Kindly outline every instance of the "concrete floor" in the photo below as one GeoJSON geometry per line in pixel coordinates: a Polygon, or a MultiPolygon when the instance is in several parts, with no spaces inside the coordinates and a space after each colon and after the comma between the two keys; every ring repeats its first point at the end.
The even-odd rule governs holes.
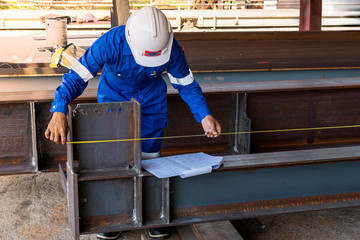
{"type": "MultiPolygon", "coordinates": [[[[0,240],[68,240],[72,239],[67,217],[67,206],[66,197],[61,187],[58,173],[41,173],[37,174],[33,174],[6,176],[0,176],[0,240]]],[[[146,230],[140,230],[131,232],[124,232],[119,239],[136,240],[134,239],[150,240],[146,230]]],[[[96,240],[96,234],[81,236],[81,240],[96,240]]],[[[174,233],[169,240],[181,240],[175,229],[174,233]]]]}
{"type": "Polygon", "coordinates": [[[338,209],[322,211],[298,213],[264,217],[260,217],[259,220],[267,227],[263,233],[253,235],[254,240],[273,240],[277,239],[286,240],[345,240],[353,240],[360,239],[360,208],[345,208],[343,209],[338,209]]]}
{"type": "MultiPolygon", "coordinates": [[[[0,176],[0,240],[67,240],[71,239],[71,233],[68,226],[67,215],[67,207],[66,198],[61,187],[58,173],[40,173],[36,174],[5,176],[0,176]]],[[[346,208],[333,210],[301,213],[262,217],[258,219],[267,227],[263,233],[251,235],[256,240],[345,240],[360,239],[360,208],[346,208]]],[[[144,229],[140,231],[128,232],[121,235],[120,239],[150,239],[144,229]]],[[[92,240],[96,239],[96,235],[82,235],[80,240],[92,240]]],[[[169,240],[181,240],[176,232],[169,240]]]]}

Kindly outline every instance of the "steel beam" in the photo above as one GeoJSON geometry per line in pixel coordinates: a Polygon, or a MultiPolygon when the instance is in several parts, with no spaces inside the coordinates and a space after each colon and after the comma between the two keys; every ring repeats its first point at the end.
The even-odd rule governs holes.
{"type": "MultiPolygon", "coordinates": [[[[258,71],[281,70],[311,69],[348,68],[352,67],[359,68],[358,62],[360,61],[359,53],[360,49],[359,43],[360,39],[359,31],[333,31],[321,32],[308,31],[306,32],[235,32],[227,33],[188,32],[175,34],[176,38],[185,50],[186,57],[190,67],[194,71],[211,72],[215,71],[222,72],[258,70],[258,71]]],[[[61,73],[66,70],[52,70],[28,64],[27,67],[20,65],[20,67],[3,65],[0,69],[1,75],[48,74],[61,73]]]]}
{"type": "MultiPolygon", "coordinates": [[[[345,79],[329,79],[241,83],[208,84],[202,85],[208,104],[213,115],[221,122],[224,132],[235,132],[253,130],[264,130],[358,124],[359,114],[357,110],[360,79],[354,78],[345,79]]],[[[1,128],[2,140],[1,145],[2,149],[0,174],[5,174],[31,172],[35,171],[33,159],[38,159],[38,171],[56,170],[59,163],[65,164],[66,158],[66,146],[54,144],[43,136],[51,116],[49,112],[53,91],[49,91],[45,94],[23,93],[18,95],[8,93],[14,103],[7,102],[6,94],[0,96],[0,100],[5,101],[0,103],[1,115],[0,124],[7,127],[1,128]],[[35,103],[27,103],[28,99],[35,103]]],[[[340,146],[359,143],[358,129],[340,129],[281,133],[252,134],[251,139],[245,134],[221,136],[220,138],[210,140],[200,137],[195,140],[189,139],[165,139],[162,150],[164,155],[197,151],[214,152],[238,152],[247,153],[250,148],[252,153],[257,152],[287,150],[294,150],[299,148],[340,146]]],[[[186,104],[182,102],[174,90],[169,88],[168,92],[169,120],[165,136],[198,134],[202,132],[201,126],[196,123],[186,104]],[[184,120],[179,122],[179,118],[184,120]]],[[[78,99],[72,104],[96,101],[96,91],[89,89],[78,99]]]]}
{"type": "MultiPolygon", "coordinates": [[[[358,172],[360,165],[360,151],[358,146],[262,153],[224,155],[224,165],[212,173],[183,179],[179,177],[168,179],[159,179],[147,172],[141,170],[139,141],[127,141],[123,142],[70,144],[68,149],[67,178],[66,182],[69,208],[69,219],[74,238],[78,240],[81,234],[130,230],[153,227],[173,226],[194,223],[255,217],[263,215],[354,206],[360,206],[360,188],[357,183],[360,179],[358,172]]],[[[91,140],[126,139],[140,138],[140,106],[134,102],[124,103],[80,104],[69,115],[71,127],[70,134],[70,141],[91,140]]],[[[245,116],[246,94],[240,99],[238,95],[223,98],[237,100],[235,107],[241,111],[234,117],[245,116]]],[[[272,115],[260,110],[267,117],[272,115]]]]}
{"type": "MultiPolygon", "coordinates": [[[[69,208],[69,219],[74,238],[78,240],[81,234],[130,230],[152,227],[172,226],[193,223],[255,217],[261,215],[334,208],[360,205],[360,188],[357,183],[360,179],[358,172],[360,165],[360,151],[358,147],[345,147],[250,154],[238,154],[224,155],[224,165],[213,173],[184,179],[177,177],[169,179],[158,179],[147,172],[141,170],[139,141],[128,141],[124,142],[69,144],[68,155],[66,189],[69,208]]],[[[88,140],[130,139],[140,138],[140,106],[135,102],[125,103],[82,104],[71,110],[69,116],[71,141],[88,140]]],[[[236,108],[245,112],[246,94],[240,99],[239,95],[224,99],[237,99],[236,108]]],[[[238,113],[237,116],[244,116],[246,113],[238,113]]]]}
{"type": "MultiPolygon", "coordinates": [[[[143,226],[130,225],[122,219],[114,218],[112,214],[94,204],[87,202],[86,208],[80,211],[81,234],[93,233],[106,230],[132,230],[142,228],[165,226],[173,226],[193,223],[254,217],[265,215],[314,210],[360,205],[360,189],[357,183],[360,179],[358,172],[360,161],[360,152],[357,146],[332,149],[318,149],[269,153],[234,155],[224,156],[224,166],[210,174],[202,175],[185,179],[178,177],[171,178],[170,185],[172,190],[168,202],[171,213],[169,222],[162,221],[161,214],[163,206],[162,187],[161,180],[146,172],[141,173],[144,182],[143,189],[143,226]],[[88,214],[95,214],[95,209],[97,215],[104,216],[96,220],[88,214]]],[[[118,192],[107,192],[104,198],[110,199],[118,192]]],[[[128,196],[130,190],[120,188],[116,190],[128,196]]],[[[132,182],[120,177],[119,180],[130,186],[132,182]]],[[[119,205],[126,205],[126,200],[120,199],[119,205]]],[[[94,190],[106,185],[97,186],[93,184],[94,190]]]]}

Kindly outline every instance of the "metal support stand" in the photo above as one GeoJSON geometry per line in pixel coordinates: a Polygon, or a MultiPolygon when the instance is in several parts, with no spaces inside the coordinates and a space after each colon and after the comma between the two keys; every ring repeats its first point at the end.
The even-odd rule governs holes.
{"type": "MultiPolygon", "coordinates": [[[[68,144],[67,179],[61,174],[66,189],[69,212],[69,220],[74,239],[79,239],[80,234],[95,232],[111,232],[127,228],[142,227],[142,181],[140,160],[140,141],[123,141],[125,142],[102,143],[68,144]]],[[[140,139],[140,104],[134,100],[130,102],[93,104],[79,104],[74,110],[70,110],[69,121],[70,126],[69,141],[90,140],[129,139],[140,139]]]]}

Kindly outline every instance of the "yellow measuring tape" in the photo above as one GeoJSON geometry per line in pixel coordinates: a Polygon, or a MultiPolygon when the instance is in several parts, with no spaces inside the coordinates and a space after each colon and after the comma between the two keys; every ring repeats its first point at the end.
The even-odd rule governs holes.
{"type": "MultiPolygon", "coordinates": [[[[301,131],[320,130],[333,129],[354,128],[360,127],[360,125],[347,125],[345,126],[336,126],[324,127],[302,128],[287,129],[271,130],[247,131],[241,132],[236,132],[222,133],[219,135],[231,135],[248,134],[269,133],[284,132],[301,131]]],[[[115,142],[136,141],[150,140],[163,139],[168,139],[185,138],[198,137],[207,136],[204,134],[197,134],[193,135],[171,136],[164,137],[144,138],[123,139],[107,140],[80,141],[67,142],[67,144],[76,144],[95,143],[108,143],[115,142]]]]}

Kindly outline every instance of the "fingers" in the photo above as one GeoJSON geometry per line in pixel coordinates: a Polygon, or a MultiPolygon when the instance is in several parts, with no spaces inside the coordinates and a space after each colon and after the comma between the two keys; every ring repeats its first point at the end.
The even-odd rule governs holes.
{"type": "Polygon", "coordinates": [[[57,144],[66,144],[66,136],[69,130],[65,114],[61,113],[62,114],[55,113],[54,114],[45,132],[45,137],[50,140],[56,143],[57,144]]]}
{"type": "Polygon", "coordinates": [[[50,131],[49,127],[48,127],[45,132],[45,136],[48,140],[50,137],[50,131]]]}
{"type": "Polygon", "coordinates": [[[61,138],[61,144],[64,144],[62,145],[66,144],[66,135],[65,131],[66,130],[62,131],[60,136],[61,138]]]}
{"type": "Polygon", "coordinates": [[[65,131],[61,131],[53,130],[55,131],[51,132],[50,137],[48,139],[52,141],[57,144],[64,144],[62,145],[66,144],[66,135],[65,131]]]}
{"type": "Polygon", "coordinates": [[[203,122],[202,122],[205,133],[206,136],[210,138],[214,138],[219,136],[221,133],[221,126],[217,121],[217,120],[213,118],[213,117],[209,115],[210,116],[205,117],[203,122]]]}
{"type": "Polygon", "coordinates": [[[60,142],[60,137],[58,136],[60,136],[58,132],[54,132],[56,133],[52,135],[54,135],[53,142],[55,142],[57,144],[61,143],[60,142]]]}

